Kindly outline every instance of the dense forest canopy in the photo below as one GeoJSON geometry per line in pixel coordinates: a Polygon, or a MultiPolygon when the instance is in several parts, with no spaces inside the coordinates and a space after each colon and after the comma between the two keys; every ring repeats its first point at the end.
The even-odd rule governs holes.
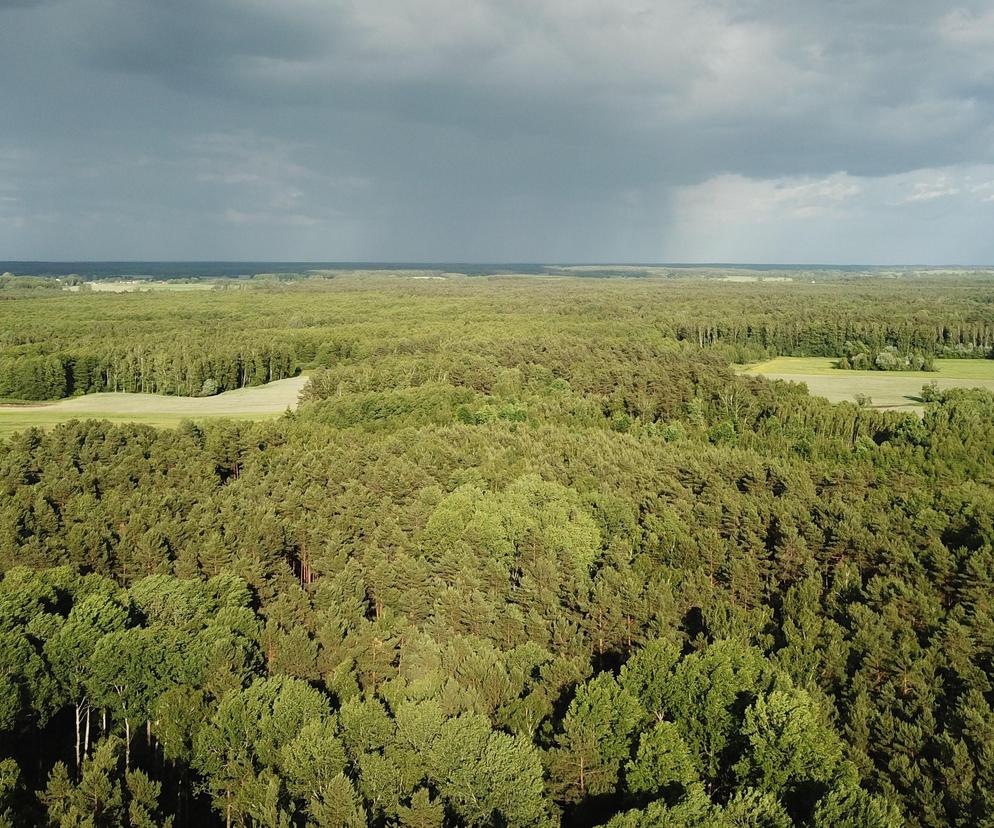
{"type": "Polygon", "coordinates": [[[688,278],[606,279],[518,276],[480,278],[425,274],[414,277],[379,275],[258,282],[219,281],[214,289],[190,295],[168,291],[113,295],[0,288],[0,398],[42,400],[98,391],[136,391],[194,396],[264,383],[317,366],[334,368],[406,354],[420,367],[425,354],[459,364],[462,351],[516,368],[529,349],[556,350],[564,338],[589,342],[621,339],[658,348],[713,349],[729,360],[741,362],[779,355],[865,358],[866,367],[919,368],[941,356],[988,358],[994,345],[994,277],[928,278],[871,278],[805,282],[731,282],[688,278]],[[39,292],[46,298],[24,302],[39,292]]]}
{"type": "Polygon", "coordinates": [[[994,822],[994,394],[967,389],[932,393],[922,417],[812,399],[803,386],[735,374],[730,362],[779,354],[842,356],[847,342],[928,354],[987,357],[994,340],[994,284],[981,278],[758,283],[658,279],[486,278],[413,279],[370,275],[190,293],[100,294],[12,290],[0,304],[0,396],[51,396],[110,387],[188,394],[211,378],[224,389],[308,371],[302,405],[273,423],[190,423],[173,430],[87,421],[13,435],[0,449],[0,825],[457,826],[977,826],[994,822]]]}

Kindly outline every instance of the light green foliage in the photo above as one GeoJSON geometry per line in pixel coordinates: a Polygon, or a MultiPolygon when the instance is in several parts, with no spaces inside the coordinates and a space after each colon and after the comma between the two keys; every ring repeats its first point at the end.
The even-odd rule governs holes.
{"type": "Polygon", "coordinates": [[[710,800],[701,785],[695,785],[690,789],[685,797],[676,804],[669,806],[660,800],[649,804],[644,810],[632,810],[614,817],[606,824],[605,828],[697,828],[711,825],[719,811],[710,800]]]}
{"type": "MultiPolygon", "coordinates": [[[[259,679],[244,690],[231,692],[222,700],[214,716],[196,735],[194,765],[208,778],[216,809],[223,812],[233,801],[235,811],[247,815],[266,812],[274,819],[282,819],[292,810],[284,793],[282,779],[273,772],[288,762],[289,775],[294,786],[320,799],[322,780],[330,768],[305,769],[296,758],[297,752],[286,748],[297,739],[302,739],[298,746],[300,751],[314,749],[316,740],[329,739],[328,731],[310,729],[303,735],[304,725],[314,727],[330,715],[328,702],[320,693],[299,680],[288,678],[259,679]]],[[[327,758],[332,768],[337,764],[333,753],[327,758]]],[[[336,741],[331,736],[330,747],[333,751],[336,741]]]]}
{"type": "Polygon", "coordinates": [[[834,788],[817,802],[811,824],[816,828],[897,828],[905,823],[894,805],[855,786],[850,785],[834,788]]]}
{"type": "Polygon", "coordinates": [[[733,748],[744,711],[759,693],[771,686],[775,674],[759,653],[734,641],[723,641],[681,660],[665,685],[663,706],[678,726],[688,747],[700,757],[701,772],[707,778],[716,780],[727,761],[727,751],[733,748]]]}
{"type": "Polygon", "coordinates": [[[444,824],[444,809],[441,803],[431,800],[429,792],[424,788],[420,788],[412,795],[409,806],[401,806],[398,810],[398,824],[403,828],[442,828],[444,824]]]}
{"type": "Polygon", "coordinates": [[[58,707],[58,686],[42,656],[29,637],[17,630],[0,631],[0,732],[13,733],[22,720],[30,720],[43,725],[58,707]]]}
{"type": "Polygon", "coordinates": [[[86,679],[87,694],[93,705],[110,710],[115,718],[128,727],[149,717],[152,705],[169,683],[168,666],[161,636],[155,630],[131,628],[107,634],[98,640],[93,652],[90,669],[86,679]]]}
{"type": "Polygon", "coordinates": [[[197,734],[208,717],[209,710],[206,695],[201,689],[181,684],[166,689],[155,702],[152,713],[156,724],[156,734],[166,758],[186,764],[192,762],[197,734]]]}
{"type": "Polygon", "coordinates": [[[443,722],[437,740],[428,753],[429,774],[442,796],[464,824],[476,826],[490,825],[495,820],[506,826],[527,826],[543,824],[548,816],[544,796],[543,770],[538,752],[527,740],[492,731],[487,720],[480,716],[464,715],[443,722]]]}
{"type": "Polygon", "coordinates": [[[796,824],[778,800],[775,794],[758,789],[747,789],[737,793],[720,811],[712,820],[711,824],[716,828],[791,828],[796,824]]]}
{"type": "Polygon", "coordinates": [[[340,781],[346,768],[346,756],[344,748],[336,733],[335,722],[330,718],[315,718],[305,723],[295,738],[283,744],[280,755],[279,768],[286,782],[290,795],[304,803],[307,810],[316,820],[319,814],[324,814],[332,804],[337,808],[342,794],[340,781]]]}
{"type": "Polygon", "coordinates": [[[99,593],[95,593],[74,604],[64,624],[44,645],[45,654],[68,698],[75,703],[84,701],[87,692],[86,683],[89,674],[94,668],[94,651],[104,635],[123,630],[128,622],[128,609],[115,598],[99,593]]]}
{"type": "Polygon", "coordinates": [[[628,790],[634,793],[658,796],[674,788],[680,791],[697,780],[696,758],[687,747],[676,725],[664,721],[655,723],[651,730],[644,731],[640,737],[636,757],[625,766],[625,780],[628,790]]]}
{"type": "Polygon", "coordinates": [[[639,700],[643,708],[650,717],[660,721],[665,715],[671,687],[674,680],[673,670],[679,659],[680,653],[678,646],[662,640],[655,640],[649,642],[626,662],[621,671],[619,679],[620,685],[639,700]]]}
{"type": "Polygon", "coordinates": [[[473,486],[462,487],[442,501],[429,520],[422,538],[422,546],[428,558],[440,560],[443,573],[450,560],[454,576],[466,558],[492,560],[507,570],[514,565],[525,566],[540,555],[581,572],[589,570],[599,555],[600,534],[595,523],[577,494],[561,486],[530,475],[517,480],[500,493],[492,494],[473,486]]]}
{"type": "Polygon", "coordinates": [[[808,813],[821,792],[838,779],[854,780],[854,771],[843,761],[843,745],[837,734],[821,720],[817,706],[805,691],[794,689],[761,695],[745,713],[742,735],[746,743],[742,758],[735,767],[739,780],[782,797],[801,813],[808,813]]]}
{"type": "Polygon", "coordinates": [[[65,765],[57,762],[50,775],[47,786],[40,798],[47,811],[48,823],[55,828],[118,828],[125,825],[134,828],[169,828],[174,821],[161,813],[159,801],[162,786],[140,771],[123,771],[123,744],[115,737],[110,737],[96,744],[92,755],[83,761],[81,779],[74,785],[65,765]]]}
{"type": "Polygon", "coordinates": [[[161,790],[161,784],[152,780],[143,772],[139,770],[126,772],[125,779],[126,788],[129,796],[128,811],[128,824],[133,828],[167,828],[172,825],[172,818],[163,816],[159,811],[159,801],[161,790]]]}
{"type": "Polygon", "coordinates": [[[353,785],[344,774],[340,774],[328,781],[319,799],[308,802],[307,812],[314,825],[320,828],[365,828],[368,824],[366,811],[361,802],[353,785]]]}
{"type": "Polygon", "coordinates": [[[354,698],[345,703],[342,707],[339,714],[343,741],[353,759],[367,753],[382,749],[392,737],[394,730],[394,725],[382,703],[378,700],[369,698],[363,699],[354,698]]]}
{"type": "Polygon", "coordinates": [[[564,719],[562,732],[557,736],[555,748],[549,753],[549,764],[552,777],[565,801],[579,801],[589,794],[602,794],[614,791],[622,761],[630,755],[632,734],[644,714],[637,700],[609,674],[599,674],[578,689],[564,719]]]}

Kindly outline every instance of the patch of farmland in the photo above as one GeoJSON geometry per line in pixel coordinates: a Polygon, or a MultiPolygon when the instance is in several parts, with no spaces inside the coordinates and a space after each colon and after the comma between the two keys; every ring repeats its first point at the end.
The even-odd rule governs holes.
{"type": "MultiPolygon", "coordinates": [[[[141,280],[106,280],[90,281],[86,283],[92,291],[97,292],[122,293],[160,291],[179,292],[202,291],[213,290],[214,284],[210,282],[181,282],[141,280]]],[[[69,286],[68,291],[78,291],[80,286],[69,286]]]]}
{"type": "Polygon", "coordinates": [[[74,419],[104,419],[116,422],[136,422],[165,427],[175,426],[183,420],[198,420],[212,418],[251,419],[266,419],[278,416],[289,408],[296,409],[299,394],[307,381],[307,376],[299,376],[254,387],[235,390],[208,397],[189,397],[126,393],[96,393],[48,403],[0,405],[0,436],[31,427],[45,428],[74,419]]]}
{"type": "Polygon", "coordinates": [[[940,359],[935,361],[936,372],[896,372],[841,370],[833,367],[835,360],[830,358],[811,358],[781,357],[744,368],[740,373],[761,375],[771,379],[779,379],[805,383],[812,395],[824,397],[832,402],[853,401],[860,395],[870,398],[874,407],[907,410],[920,410],[922,406],[921,395],[922,386],[933,383],[941,390],[959,387],[982,387],[994,391],[994,360],[974,359],[940,359]]]}

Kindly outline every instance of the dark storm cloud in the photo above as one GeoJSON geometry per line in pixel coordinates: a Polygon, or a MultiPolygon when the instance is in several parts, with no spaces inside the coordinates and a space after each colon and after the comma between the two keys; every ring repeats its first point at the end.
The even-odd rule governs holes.
{"type": "MultiPolygon", "coordinates": [[[[288,0],[278,3],[249,0],[76,0],[38,4],[0,2],[0,96],[6,123],[0,142],[0,257],[72,255],[419,259],[676,259],[700,247],[698,222],[712,221],[714,245],[736,258],[798,258],[777,253],[778,234],[740,228],[741,238],[769,238],[770,249],[755,249],[720,233],[750,213],[772,226],[801,227],[812,259],[858,260],[870,256],[902,261],[902,226],[916,243],[937,220],[961,227],[994,217],[986,166],[994,164],[994,15],[987,4],[918,2],[613,2],[585,0],[380,0],[288,0]],[[900,190],[921,185],[933,213],[917,214],[900,190]],[[884,250],[872,234],[874,222],[889,238],[884,250]]],[[[991,241],[947,235],[915,255],[937,260],[994,258],[991,241]]]]}

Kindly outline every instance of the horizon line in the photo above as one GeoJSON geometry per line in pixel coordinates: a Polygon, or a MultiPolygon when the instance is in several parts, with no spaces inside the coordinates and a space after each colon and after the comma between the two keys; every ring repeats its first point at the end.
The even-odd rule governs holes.
{"type": "Polygon", "coordinates": [[[859,268],[994,269],[994,263],[939,263],[893,262],[884,263],[838,262],[680,261],[579,261],[557,260],[539,261],[517,260],[392,260],[275,259],[88,259],[59,258],[55,259],[0,259],[0,266],[15,265],[131,265],[145,264],[168,265],[212,264],[223,265],[316,265],[414,267],[460,266],[533,267],[719,267],[745,268],[750,267],[773,268],[859,268]]]}

